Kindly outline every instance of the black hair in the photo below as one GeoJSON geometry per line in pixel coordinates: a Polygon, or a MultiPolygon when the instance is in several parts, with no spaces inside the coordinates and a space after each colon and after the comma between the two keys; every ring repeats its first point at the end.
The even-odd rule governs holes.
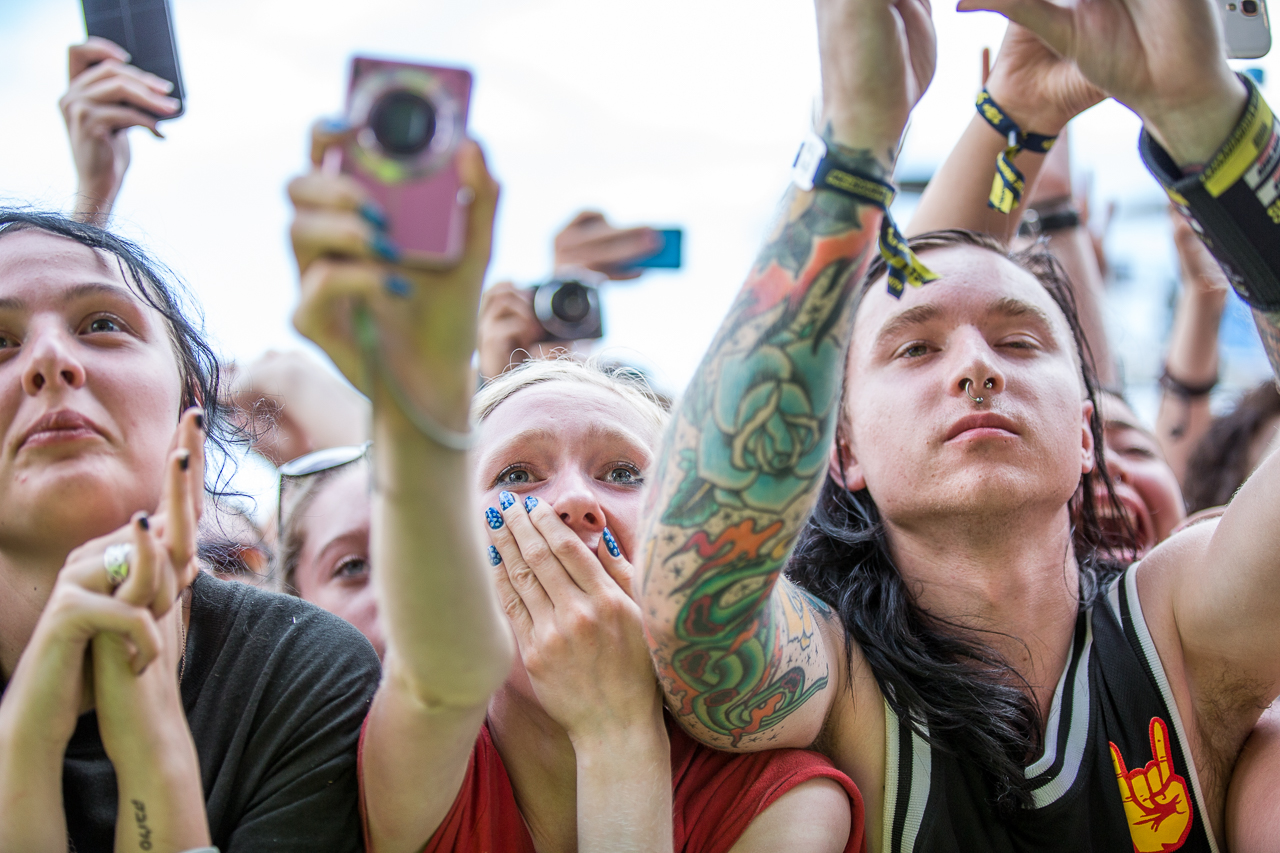
{"type": "Polygon", "coordinates": [[[1253,471],[1251,455],[1255,439],[1269,422],[1280,415],[1280,395],[1273,380],[1267,380],[1244,395],[1231,412],[1215,418],[1204,435],[1193,449],[1187,463],[1185,496],[1188,512],[1193,513],[1212,507],[1226,505],[1253,471]]]}
{"type": "Polygon", "coordinates": [[[111,254],[116,260],[129,289],[164,318],[176,353],[182,385],[181,408],[175,415],[175,422],[187,408],[199,405],[203,410],[208,442],[220,451],[221,465],[206,484],[206,491],[214,497],[224,497],[234,494],[225,488],[234,472],[233,446],[244,442],[242,430],[230,422],[219,397],[220,383],[219,361],[205,335],[202,316],[190,295],[172,271],[158,262],[139,246],[102,228],[74,220],[57,213],[0,207],[0,237],[27,230],[36,230],[73,240],[89,248],[111,254]]]}
{"type": "MultiPolygon", "coordinates": [[[[1042,752],[1043,720],[1028,684],[999,653],[979,639],[980,632],[930,614],[918,605],[895,565],[878,508],[866,488],[853,493],[829,474],[786,572],[793,581],[831,606],[844,622],[847,657],[851,657],[855,640],[891,709],[933,745],[979,767],[991,784],[998,813],[1007,815],[1032,803],[1031,788],[1023,769],[1042,752]]],[[[1100,475],[1118,514],[1119,505],[1104,472],[1101,420],[1096,403],[1097,385],[1091,353],[1082,332],[1067,278],[1053,257],[1039,247],[1013,254],[993,238],[959,229],[920,234],[908,242],[917,251],[967,245],[996,253],[1034,275],[1066,317],[1074,338],[1086,394],[1095,404],[1090,426],[1094,441],[1094,472],[1086,473],[1072,501],[1072,541],[1079,568],[1081,609],[1090,606],[1120,565],[1105,560],[1103,554],[1123,552],[1124,545],[1110,540],[1099,521],[1095,497],[1095,481],[1100,475]]],[[[885,263],[880,258],[870,267],[855,294],[854,313],[868,289],[885,276],[885,263]]],[[[837,429],[837,452],[842,454],[843,418],[837,429]]]]}

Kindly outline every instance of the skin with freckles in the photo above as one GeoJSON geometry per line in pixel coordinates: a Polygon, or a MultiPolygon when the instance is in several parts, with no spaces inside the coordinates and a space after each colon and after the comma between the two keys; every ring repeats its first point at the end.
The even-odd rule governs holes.
{"type": "Polygon", "coordinates": [[[5,236],[0,258],[0,426],[0,551],[49,554],[61,548],[64,559],[67,542],[101,535],[120,526],[137,507],[151,507],[161,487],[165,457],[155,449],[170,446],[181,404],[181,383],[174,350],[162,317],[130,292],[115,262],[74,241],[35,230],[5,236]],[[75,428],[29,433],[43,417],[59,412],[73,413],[84,421],[75,428]],[[51,395],[44,383],[55,385],[51,395]]]}
{"type": "Polygon", "coordinates": [[[293,580],[299,596],[350,622],[372,643],[381,659],[385,650],[385,643],[378,617],[378,609],[370,579],[369,544],[371,509],[369,497],[369,472],[366,465],[352,465],[327,482],[306,506],[304,518],[299,520],[302,544],[293,580]]]}

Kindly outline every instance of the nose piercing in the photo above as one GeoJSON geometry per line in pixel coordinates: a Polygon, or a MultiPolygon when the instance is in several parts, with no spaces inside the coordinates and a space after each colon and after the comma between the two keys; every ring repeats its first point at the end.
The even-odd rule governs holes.
{"type": "MultiPolygon", "coordinates": [[[[973,384],[972,380],[966,378],[963,382],[963,387],[966,394],[975,404],[980,405],[984,403],[986,399],[985,395],[976,397],[971,392],[971,388],[973,384]]],[[[994,379],[988,378],[983,382],[983,387],[991,390],[994,386],[994,379]]]]}

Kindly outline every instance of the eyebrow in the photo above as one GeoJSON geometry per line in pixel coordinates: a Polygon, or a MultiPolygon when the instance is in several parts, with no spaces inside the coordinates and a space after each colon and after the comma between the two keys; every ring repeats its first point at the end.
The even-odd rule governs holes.
{"type": "MultiPolygon", "coordinates": [[[[876,347],[909,327],[920,325],[938,319],[944,312],[942,308],[934,304],[927,304],[912,307],[901,312],[888,321],[881,329],[876,338],[876,347]]],[[[986,313],[989,315],[1012,319],[1030,319],[1041,325],[1052,334],[1053,327],[1049,316],[1039,307],[1013,297],[1002,297],[991,304],[986,313]]]]}
{"type": "MultiPolygon", "coordinates": [[[[75,300],[93,296],[107,295],[116,298],[126,298],[133,302],[133,294],[129,291],[118,286],[97,282],[85,282],[71,287],[64,294],[65,300],[75,300]]],[[[27,307],[27,301],[17,297],[0,297],[0,311],[20,311],[27,307]]]]}
{"type": "Polygon", "coordinates": [[[1110,418],[1103,421],[1103,430],[1130,430],[1135,431],[1156,442],[1156,436],[1145,427],[1122,418],[1110,418]]]}

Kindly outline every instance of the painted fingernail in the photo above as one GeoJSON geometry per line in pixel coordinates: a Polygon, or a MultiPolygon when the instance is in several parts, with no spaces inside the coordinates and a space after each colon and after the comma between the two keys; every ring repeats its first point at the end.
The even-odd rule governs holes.
{"type": "Polygon", "coordinates": [[[400,253],[398,247],[391,241],[387,235],[381,232],[377,232],[369,242],[369,247],[372,252],[383,259],[394,263],[400,259],[400,253]]]}
{"type": "Polygon", "coordinates": [[[516,497],[508,491],[500,491],[499,498],[500,506],[502,510],[506,510],[516,503],[516,497]]]}
{"type": "Polygon", "coordinates": [[[320,129],[329,133],[337,134],[346,132],[349,128],[348,124],[344,119],[336,118],[326,118],[320,121],[320,129]]]}
{"type": "Polygon", "coordinates": [[[533,508],[538,505],[538,498],[531,496],[527,496],[524,501],[524,507],[527,512],[531,512],[533,508]]]}
{"type": "Polygon", "coordinates": [[[490,528],[494,530],[500,529],[504,523],[502,515],[491,507],[486,509],[485,514],[486,520],[490,528]]]}
{"type": "Polygon", "coordinates": [[[190,455],[189,451],[183,451],[179,457],[179,465],[182,470],[188,470],[190,465],[190,455]]]}
{"type": "Polygon", "coordinates": [[[203,413],[197,412],[194,418],[195,424],[197,428],[203,430],[205,427],[205,419],[203,413]]]}
{"type": "Polygon", "coordinates": [[[610,555],[616,558],[620,556],[620,550],[613,535],[607,527],[603,531],[603,538],[607,549],[610,555]]]}
{"type": "Polygon", "coordinates": [[[384,287],[391,295],[408,299],[412,294],[413,286],[406,278],[393,274],[386,277],[384,281],[384,287]]]}
{"type": "Polygon", "coordinates": [[[488,554],[491,565],[496,566],[500,565],[503,561],[501,556],[496,547],[491,545],[488,549],[488,554]]]}
{"type": "Polygon", "coordinates": [[[137,522],[138,526],[143,530],[149,530],[149,519],[147,515],[143,514],[139,516],[137,522]]]}
{"type": "Polygon", "coordinates": [[[389,224],[387,218],[377,206],[370,202],[366,202],[360,206],[358,211],[360,216],[377,229],[383,231],[387,229],[389,224]]]}

